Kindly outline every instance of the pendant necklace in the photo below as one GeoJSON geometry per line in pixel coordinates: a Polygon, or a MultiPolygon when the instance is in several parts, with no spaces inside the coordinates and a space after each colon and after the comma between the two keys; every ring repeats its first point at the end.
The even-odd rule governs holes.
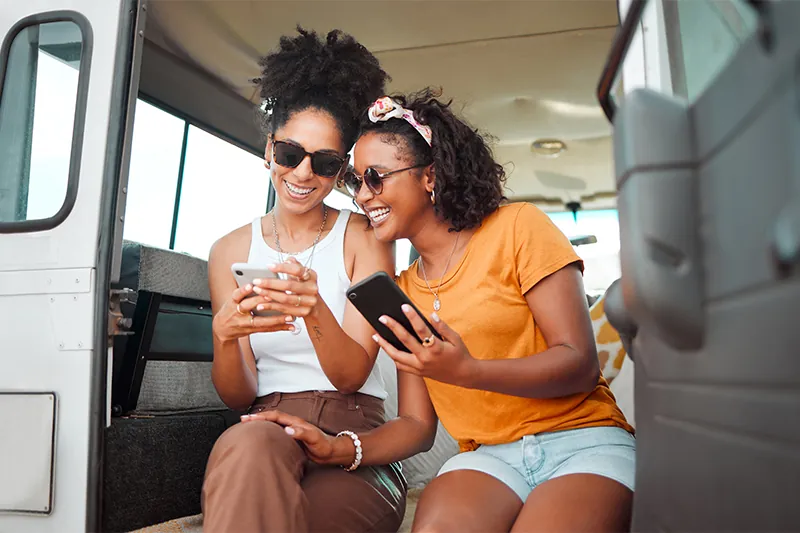
{"type": "Polygon", "coordinates": [[[420,257],[420,265],[425,282],[428,289],[434,297],[434,301],[433,305],[434,311],[438,312],[441,308],[441,301],[439,297],[439,292],[445,276],[448,270],[450,262],[453,256],[458,244],[460,236],[460,233],[458,233],[453,247],[448,258],[438,284],[436,291],[434,292],[429,283],[426,273],[423,259],[420,257]]]}

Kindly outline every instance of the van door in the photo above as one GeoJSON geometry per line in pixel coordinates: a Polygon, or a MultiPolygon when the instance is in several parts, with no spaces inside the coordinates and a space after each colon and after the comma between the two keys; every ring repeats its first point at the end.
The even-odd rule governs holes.
{"type": "Polygon", "coordinates": [[[660,2],[669,52],[669,90],[636,89],[615,103],[611,88],[644,9],[644,1],[634,0],[615,42],[598,91],[601,102],[613,122],[621,238],[622,292],[625,307],[639,330],[633,343],[636,387],[637,471],[633,531],[800,531],[800,424],[800,330],[797,317],[800,298],[800,38],[800,2],[680,0],[660,2]]]}
{"type": "Polygon", "coordinates": [[[102,461],[102,435],[108,411],[106,396],[108,357],[108,292],[115,228],[117,187],[126,127],[138,6],[135,0],[27,0],[0,5],[0,232],[0,531],[52,532],[98,530],[102,461]]]}

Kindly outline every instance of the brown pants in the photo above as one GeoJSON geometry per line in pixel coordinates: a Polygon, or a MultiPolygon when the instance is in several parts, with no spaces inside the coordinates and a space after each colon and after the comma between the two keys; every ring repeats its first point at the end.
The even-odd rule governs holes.
{"type": "MultiPolygon", "coordinates": [[[[251,422],[232,426],[216,442],[208,462],[202,496],[204,516],[204,533],[281,533],[330,531],[354,533],[365,532],[396,532],[402,522],[405,510],[406,483],[397,465],[373,467],[362,466],[352,473],[337,467],[320,466],[308,461],[301,446],[279,426],[270,422],[251,422]]],[[[304,392],[288,394],[276,393],[257,399],[250,412],[275,409],[303,418],[331,435],[344,430],[363,432],[385,423],[383,401],[364,394],[343,395],[337,392],[304,392]]]]}

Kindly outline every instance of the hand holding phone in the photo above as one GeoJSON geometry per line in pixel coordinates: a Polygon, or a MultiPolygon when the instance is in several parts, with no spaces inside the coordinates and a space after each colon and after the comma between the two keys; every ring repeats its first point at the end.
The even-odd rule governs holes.
{"type": "Polygon", "coordinates": [[[401,325],[420,342],[423,342],[415,332],[411,323],[401,309],[404,304],[411,306],[420,316],[426,325],[433,334],[441,339],[441,337],[405,294],[385,272],[377,272],[354,285],[346,292],[349,300],[381,337],[382,337],[398,350],[410,351],[387,326],[380,322],[380,317],[385,315],[391,317],[401,325]]]}
{"type": "Polygon", "coordinates": [[[434,314],[436,326],[432,326],[387,274],[380,272],[355,285],[348,291],[348,298],[379,334],[376,341],[394,361],[398,370],[408,373],[467,388],[475,388],[475,376],[480,375],[480,362],[472,356],[460,336],[434,314]],[[407,346],[399,340],[398,335],[411,345],[407,346]],[[386,318],[385,325],[380,318],[386,318]]]}
{"type": "MultiPolygon", "coordinates": [[[[267,267],[244,263],[235,263],[231,265],[231,271],[236,281],[239,288],[243,288],[249,284],[253,286],[253,280],[258,279],[279,279],[279,276],[267,267]]],[[[266,310],[264,311],[253,311],[253,315],[265,317],[282,315],[281,312],[273,310],[266,310]]],[[[252,292],[244,298],[249,298],[257,296],[256,292],[252,292]]]]}

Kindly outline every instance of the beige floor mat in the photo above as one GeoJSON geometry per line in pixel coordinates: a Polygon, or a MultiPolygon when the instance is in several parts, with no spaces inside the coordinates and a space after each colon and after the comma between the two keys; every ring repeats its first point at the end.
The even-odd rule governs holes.
{"type": "MultiPolygon", "coordinates": [[[[130,533],[202,533],[202,515],[195,515],[173,520],[164,523],[150,526],[130,533]]],[[[410,489],[408,495],[404,521],[397,533],[408,533],[410,532],[413,519],[421,489],[410,489]]]]}

